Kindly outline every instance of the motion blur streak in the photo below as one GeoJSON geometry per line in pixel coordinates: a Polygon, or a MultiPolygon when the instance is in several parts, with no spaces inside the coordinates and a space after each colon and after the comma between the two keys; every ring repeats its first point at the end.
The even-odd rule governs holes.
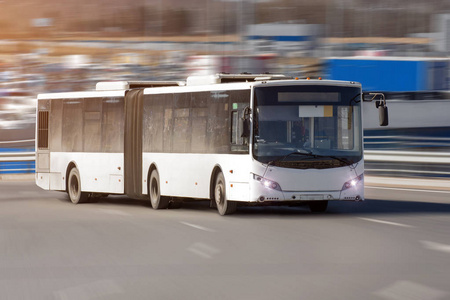
{"type": "Polygon", "coordinates": [[[0,0],[0,185],[0,291],[3,299],[259,299],[300,299],[397,300],[416,299],[441,300],[449,298],[450,254],[449,154],[450,150],[450,61],[450,1],[446,0],[316,0],[214,0],[147,0],[143,1],[103,0],[85,0],[71,1],[41,0],[18,1],[0,0]],[[37,189],[34,182],[36,94],[95,90],[96,82],[112,80],[128,81],[183,80],[190,75],[214,74],[219,72],[281,73],[302,79],[308,77],[361,82],[365,92],[377,91],[385,93],[389,109],[389,126],[380,129],[375,105],[363,105],[366,201],[360,203],[332,202],[326,214],[312,214],[302,207],[240,207],[234,216],[221,218],[205,203],[183,203],[180,209],[150,210],[150,203],[117,196],[97,199],[96,203],[72,205],[65,194],[37,189]]]}
{"type": "Polygon", "coordinates": [[[447,195],[438,193],[366,189],[366,201],[358,203],[330,203],[327,213],[312,215],[306,207],[241,207],[232,217],[221,217],[205,202],[187,202],[180,209],[152,210],[148,201],[133,200],[120,196],[101,198],[95,203],[73,205],[63,193],[38,190],[33,181],[12,182],[0,180],[0,237],[2,241],[0,268],[0,289],[5,299],[90,299],[94,298],[117,299],[208,299],[214,293],[214,299],[246,298],[255,299],[297,299],[299,295],[308,299],[342,298],[352,300],[446,299],[450,293],[448,282],[450,276],[449,253],[450,208],[447,195]],[[184,224],[199,224],[206,228],[214,228],[215,232],[201,230],[184,224]],[[385,223],[374,222],[365,220],[379,220],[385,223]],[[391,224],[404,224],[409,226],[396,226],[391,224]]]}

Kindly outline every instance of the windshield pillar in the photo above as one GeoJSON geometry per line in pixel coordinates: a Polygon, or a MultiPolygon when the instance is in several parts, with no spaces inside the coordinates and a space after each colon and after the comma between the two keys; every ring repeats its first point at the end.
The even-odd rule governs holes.
{"type": "Polygon", "coordinates": [[[310,130],[309,134],[310,138],[310,147],[313,148],[315,147],[315,136],[314,123],[314,119],[313,117],[309,119],[310,123],[310,130]]]}

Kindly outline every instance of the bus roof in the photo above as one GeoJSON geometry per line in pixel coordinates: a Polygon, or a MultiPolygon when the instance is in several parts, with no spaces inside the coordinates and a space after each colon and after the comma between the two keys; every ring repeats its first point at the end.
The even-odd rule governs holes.
{"type": "Polygon", "coordinates": [[[182,81],[122,81],[98,82],[95,91],[86,91],[39,94],[37,99],[72,98],[79,98],[84,97],[88,98],[113,96],[117,97],[124,96],[126,90],[133,89],[144,89],[144,94],[161,93],[170,92],[207,91],[213,89],[217,90],[236,89],[248,89],[254,86],[268,85],[273,86],[290,84],[293,85],[320,85],[343,86],[355,86],[360,87],[361,83],[350,81],[324,80],[320,79],[303,79],[293,78],[279,74],[230,74],[220,73],[215,75],[201,76],[194,76],[188,77],[186,82],[182,81]]]}
{"type": "Polygon", "coordinates": [[[252,82],[266,80],[280,80],[293,79],[292,77],[286,76],[282,74],[252,74],[248,73],[234,74],[222,73],[218,73],[214,75],[196,76],[191,76],[187,78],[186,84],[190,86],[195,85],[215,84],[224,83],[247,82],[252,82]]]}
{"type": "Polygon", "coordinates": [[[96,90],[99,91],[123,90],[142,88],[162,87],[169,86],[182,86],[186,83],[182,81],[105,81],[103,82],[98,82],[96,85],[96,90]]]}

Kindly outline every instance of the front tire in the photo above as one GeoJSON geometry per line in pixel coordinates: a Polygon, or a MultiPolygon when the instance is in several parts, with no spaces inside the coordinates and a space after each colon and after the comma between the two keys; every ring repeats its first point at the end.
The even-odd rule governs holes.
{"type": "Polygon", "coordinates": [[[217,174],[215,184],[213,197],[219,213],[221,216],[231,214],[235,212],[237,208],[237,202],[227,200],[226,193],[226,188],[225,179],[222,172],[221,172],[217,174]]]}
{"type": "Polygon", "coordinates": [[[160,184],[159,175],[158,171],[155,169],[151,171],[151,172],[148,183],[148,193],[152,208],[155,209],[164,209],[168,208],[169,204],[169,201],[167,197],[165,197],[161,196],[160,191],[160,184]]]}
{"type": "Polygon", "coordinates": [[[81,183],[80,174],[77,168],[73,167],[71,170],[68,177],[67,192],[72,203],[76,204],[80,203],[87,202],[88,198],[88,193],[84,192],[81,191],[81,183]]]}

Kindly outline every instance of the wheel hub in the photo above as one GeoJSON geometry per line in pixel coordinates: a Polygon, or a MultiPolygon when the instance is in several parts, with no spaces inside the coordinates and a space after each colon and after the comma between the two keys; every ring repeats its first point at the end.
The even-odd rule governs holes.
{"type": "Polygon", "coordinates": [[[222,187],[223,186],[219,185],[216,187],[216,191],[215,196],[216,202],[218,205],[222,203],[223,203],[223,194],[222,187]]]}

